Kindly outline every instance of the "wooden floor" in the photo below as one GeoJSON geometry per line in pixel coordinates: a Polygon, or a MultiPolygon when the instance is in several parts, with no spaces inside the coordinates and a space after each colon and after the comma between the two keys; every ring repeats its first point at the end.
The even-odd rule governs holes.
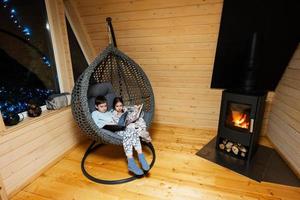
{"type": "MultiPolygon", "coordinates": [[[[89,142],[83,143],[54,166],[12,198],[14,200],[47,200],[51,199],[68,200],[81,200],[134,199],[182,199],[186,200],[199,199],[228,199],[232,200],[237,199],[300,199],[300,188],[290,187],[281,185],[266,183],[259,183],[199,157],[194,154],[215,136],[215,131],[194,129],[178,128],[170,126],[154,125],[151,131],[153,140],[157,155],[157,161],[149,176],[129,183],[118,185],[103,185],[94,183],[85,178],[80,169],[80,162],[89,142]]],[[[117,147],[108,145],[101,148],[88,159],[88,168],[90,172],[99,177],[110,179],[124,178],[128,176],[126,164],[121,147],[117,147]]],[[[263,138],[262,143],[268,144],[267,140],[263,138]]],[[[149,152],[148,153],[147,159],[151,159],[149,152]]]]}

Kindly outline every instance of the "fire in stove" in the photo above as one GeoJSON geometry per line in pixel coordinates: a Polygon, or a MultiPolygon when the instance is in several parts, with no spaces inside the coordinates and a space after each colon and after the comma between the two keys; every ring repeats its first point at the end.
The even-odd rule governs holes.
{"type": "Polygon", "coordinates": [[[250,122],[249,121],[249,116],[247,114],[239,112],[240,111],[232,111],[232,122],[234,126],[246,129],[250,128],[249,127],[250,122]]]}
{"type": "Polygon", "coordinates": [[[251,109],[250,105],[231,102],[230,102],[227,108],[226,121],[226,126],[230,128],[237,129],[247,132],[249,131],[250,121],[250,115],[251,109]]]}

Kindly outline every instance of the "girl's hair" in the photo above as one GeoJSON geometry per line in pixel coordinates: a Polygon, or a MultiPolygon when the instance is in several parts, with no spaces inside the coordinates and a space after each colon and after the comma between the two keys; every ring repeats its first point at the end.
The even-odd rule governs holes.
{"type": "Polygon", "coordinates": [[[122,97],[115,97],[113,101],[113,108],[114,110],[116,105],[118,102],[122,102],[120,103],[124,104],[123,101],[122,97]]]}
{"type": "Polygon", "coordinates": [[[95,100],[95,105],[98,106],[100,104],[107,103],[107,101],[105,97],[103,96],[97,96],[95,100]]]}

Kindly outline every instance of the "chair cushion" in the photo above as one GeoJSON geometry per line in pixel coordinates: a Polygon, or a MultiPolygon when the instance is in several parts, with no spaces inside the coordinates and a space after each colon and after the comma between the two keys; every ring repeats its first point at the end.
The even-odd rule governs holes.
{"type": "Polygon", "coordinates": [[[92,85],[88,88],[88,92],[87,94],[88,98],[92,97],[96,97],[100,95],[103,96],[107,95],[109,93],[114,93],[113,88],[111,84],[112,83],[99,83],[92,85]]]}
{"type": "Polygon", "coordinates": [[[149,127],[149,123],[151,122],[152,113],[150,112],[148,112],[144,111],[144,114],[143,118],[146,123],[147,127],[149,127]]]}
{"type": "Polygon", "coordinates": [[[113,108],[113,101],[116,96],[115,93],[107,93],[109,94],[105,95],[106,100],[107,98],[108,106],[108,110],[114,109],[113,108]]]}
{"type": "Polygon", "coordinates": [[[105,96],[106,100],[107,98],[108,110],[111,110],[113,106],[113,101],[116,96],[113,90],[113,88],[111,84],[109,83],[98,83],[94,85],[91,85],[88,90],[88,95],[87,93],[89,108],[90,112],[92,112],[96,110],[95,107],[95,100],[97,96],[105,96]]]}

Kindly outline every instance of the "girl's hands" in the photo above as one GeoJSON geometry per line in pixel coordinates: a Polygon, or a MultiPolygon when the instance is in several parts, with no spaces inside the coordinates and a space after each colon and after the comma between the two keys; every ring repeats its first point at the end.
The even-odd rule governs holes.
{"type": "Polygon", "coordinates": [[[141,107],[141,103],[140,105],[134,105],[135,108],[138,109],[141,107]]]}

